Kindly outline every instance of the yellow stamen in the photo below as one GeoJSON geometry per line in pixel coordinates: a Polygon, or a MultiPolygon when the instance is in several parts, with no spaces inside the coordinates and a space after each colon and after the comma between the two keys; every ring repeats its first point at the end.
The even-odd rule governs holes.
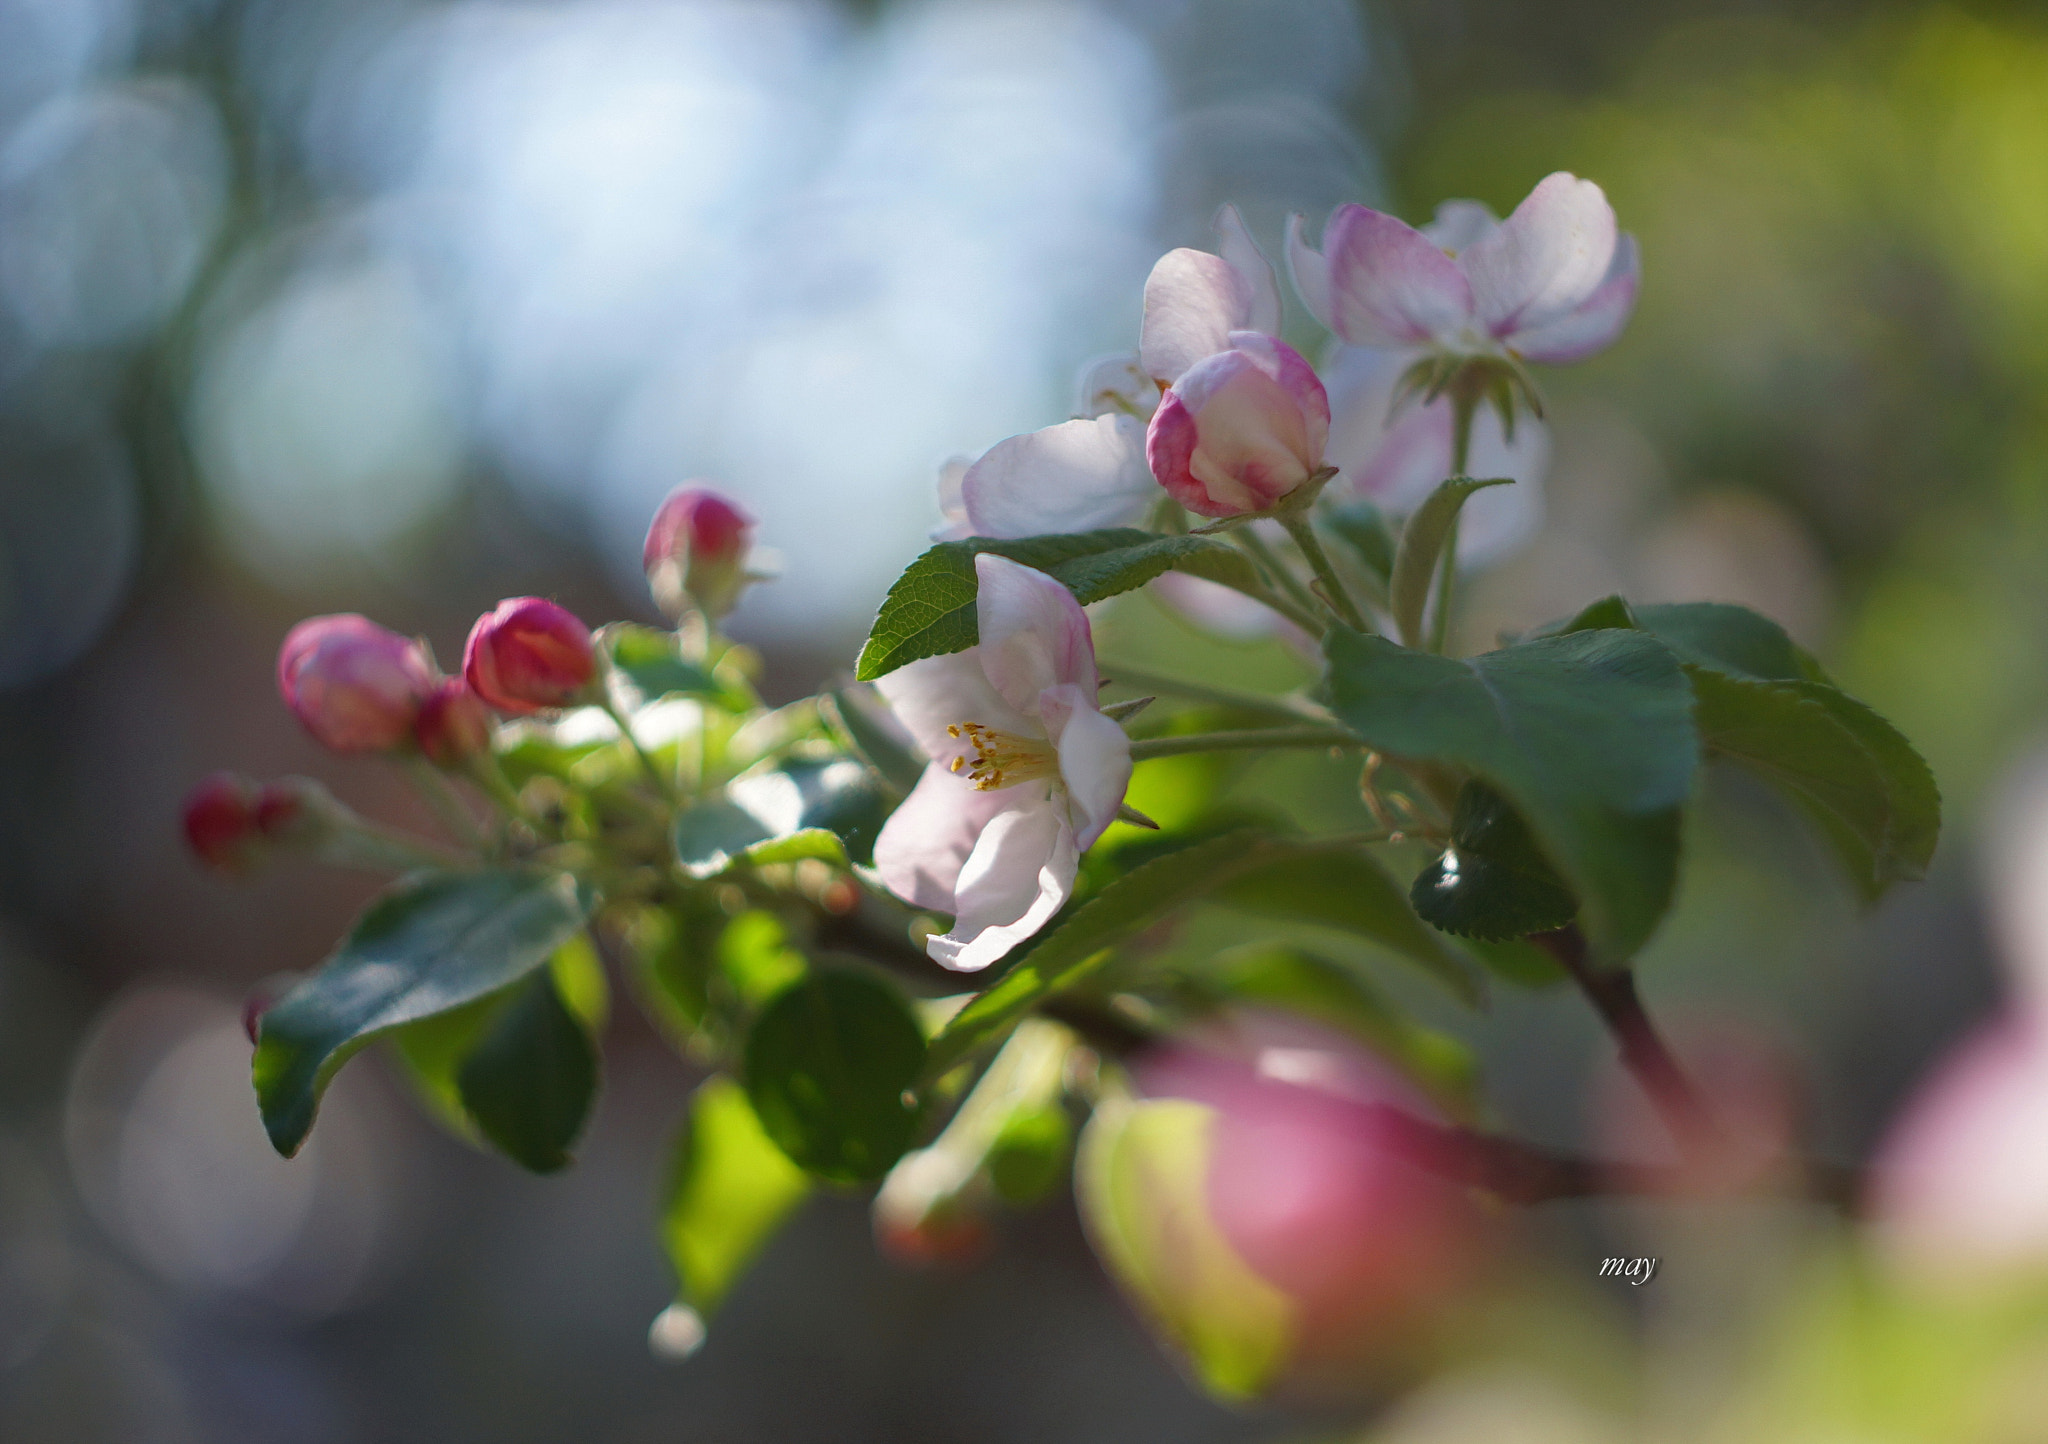
{"type": "Polygon", "coordinates": [[[969,721],[947,726],[948,735],[965,741],[969,750],[954,758],[949,769],[957,774],[964,769],[977,790],[990,791],[1059,775],[1058,757],[1046,740],[1026,738],[969,721]]]}

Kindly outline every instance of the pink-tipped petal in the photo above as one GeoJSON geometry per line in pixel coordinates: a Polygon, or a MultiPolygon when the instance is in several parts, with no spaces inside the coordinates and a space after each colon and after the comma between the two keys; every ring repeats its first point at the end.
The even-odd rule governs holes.
{"type": "Polygon", "coordinates": [[[1305,217],[1295,212],[1287,218],[1286,247],[1288,267],[1295,290],[1312,316],[1327,329],[1335,330],[1330,293],[1329,265],[1326,256],[1309,246],[1304,236],[1305,217]]]}
{"type": "Polygon", "coordinates": [[[978,790],[969,780],[936,763],[929,765],[909,795],[885,823],[874,844],[874,865],[885,887],[912,906],[950,915],[956,911],[956,888],[962,870],[988,821],[1014,803],[1014,798],[1001,792],[978,790]]]}
{"type": "Polygon", "coordinates": [[[1323,252],[1329,267],[1329,326],[1340,338],[1355,345],[1408,346],[1456,339],[1473,318],[1474,294],[1465,272],[1443,249],[1399,219],[1362,206],[1346,204],[1333,213],[1325,232],[1323,252]]]}
{"type": "Polygon", "coordinates": [[[1507,340],[1524,359],[1546,364],[1568,364],[1586,359],[1611,345],[1619,336],[1633,312],[1640,284],[1640,252],[1634,236],[1625,234],[1618,239],[1607,277],[1590,297],[1569,313],[1545,324],[1519,330],[1507,340]]]}
{"type": "Polygon", "coordinates": [[[1095,842],[1117,816],[1129,785],[1132,769],[1129,738],[1119,723],[1098,711],[1092,689],[1066,685],[1050,689],[1040,698],[1040,709],[1057,752],[1077,848],[1084,850],[1095,842]]]}
{"type": "Polygon", "coordinates": [[[1043,573],[991,553],[977,555],[979,662],[990,684],[1017,711],[1036,718],[1042,692],[1068,683],[1082,688],[1092,698],[1099,684],[1089,622],[1079,603],[1062,584],[1043,573]]]}
{"type": "Polygon", "coordinates": [[[1178,381],[1155,416],[1148,440],[1148,456],[1154,475],[1175,499],[1206,516],[1227,516],[1267,508],[1302,484],[1321,465],[1329,428],[1328,400],[1311,366],[1284,343],[1256,333],[1233,332],[1233,348],[1201,362],[1178,381]]]}
{"type": "Polygon", "coordinates": [[[1014,707],[992,687],[983,668],[980,648],[970,648],[963,652],[913,661],[883,676],[874,685],[929,760],[945,766],[966,750],[963,740],[949,735],[947,728],[971,722],[987,728],[1028,735],[1036,731],[1031,719],[1014,707]]]}
{"type": "Polygon", "coordinates": [[[1559,171],[1541,181],[1498,229],[1463,251],[1457,263],[1469,279],[1476,314],[1496,338],[1542,326],[1565,316],[1586,301],[1606,278],[1615,251],[1617,230],[1613,211],[1599,185],[1559,171]]]}
{"type": "Polygon", "coordinates": [[[1079,859],[1071,827],[1050,802],[1042,798],[1003,810],[987,824],[959,876],[956,889],[957,914],[953,932],[927,940],[928,955],[953,971],[978,971],[999,960],[1048,921],[1070,895],[1079,859]]]}
{"type": "Polygon", "coordinates": [[[1015,538],[1127,525],[1140,520],[1157,493],[1144,458],[1144,425],[1132,416],[1113,413],[1059,424],[1001,441],[964,472],[960,492],[967,535],[1015,538]]]}
{"type": "Polygon", "coordinates": [[[1214,221],[1221,256],[1230,264],[1242,283],[1246,303],[1243,319],[1231,328],[1278,335],[1282,316],[1280,295],[1274,269],[1254,240],[1236,207],[1227,203],[1219,209],[1214,221]]]}

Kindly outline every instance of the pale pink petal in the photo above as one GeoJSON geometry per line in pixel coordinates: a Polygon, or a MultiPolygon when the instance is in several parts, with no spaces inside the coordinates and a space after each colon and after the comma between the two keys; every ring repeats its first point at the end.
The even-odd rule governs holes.
{"type": "Polygon", "coordinates": [[[1148,375],[1168,386],[1200,359],[1227,348],[1229,332],[1242,324],[1239,318],[1246,308],[1240,278],[1225,258],[1184,247],[1170,252],[1156,263],[1145,284],[1140,346],[1141,364],[1148,375]]]}
{"type": "Polygon", "coordinates": [[[1235,206],[1226,203],[1218,211],[1213,224],[1219,239],[1219,251],[1244,283],[1247,304],[1242,318],[1232,329],[1256,331],[1275,335],[1279,333],[1282,316],[1280,295],[1274,269],[1257,245],[1235,206]]]}
{"type": "Polygon", "coordinates": [[[1323,252],[1328,265],[1330,328],[1342,339],[1355,345],[1400,346],[1456,341],[1473,318],[1473,291],[1460,265],[1426,237],[1397,218],[1357,205],[1344,205],[1332,215],[1325,231],[1323,252]]]}
{"type": "Polygon", "coordinates": [[[1480,202],[1468,200],[1448,200],[1439,204],[1433,222],[1421,228],[1422,233],[1438,246],[1454,256],[1470,247],[1497,229],[1500,223],[1489,208],[1480,202]]]}
{"type": "Polygon", "coordinates": [[[1074,835],[1060,810],[1044,798],[1007,808],[989,821],[961,872],[956,887],[957,916],[952,933],[927,939],[927,953],[943,966],[956,971],[978,971],[994,963],[1044,925],[1057,912],[1071,892],[1079,860],[1074,835]]]}
{"type": "Polygon", "coordinates": [[[965,456],[954,456],[946,460],[940,467],[937,486],[941,523],[930,532],[932,541],[960,540],[974,534],[968,519],[962,492],[962,484],[973,460],[965,456]]]}
{"type": "MultiPolygon", "coordinates": [[[[979,659],[988,681],[1016,711],[1036,719],[1040,695],[1047,689],[1067,683],[1083,687],[1092,698],[1099,683],[1089,623],[1080,605],[1063,585],[1045,574],[991,553],[977,556],[979,659]]],[[[1044,735],[1042,723],[1030,732],[1044,735]]]]}
{"type": "Polygon", "coordinates": [[[963,777],[936,763],[929,765],[916,786],[885,823],[874,845],[874,866],[885,887],[912,906],[950,915],[956,911],[955,889],[961,871],[989,820],[1015,801],[1002,792],[982,792],[963,777]]]}
{"type": "Polygon", "coordinates": [[[1495,337],[1543,326],[1568,314],[1587,300],[1606,278],[1614,254],[1617,232],[1614,214],[1598,184],[1558,171],[1541,181],[1499,228],[1464,251],[1456,263],[1468,278],[1477,315],[1495,337]]]}
{"type": "Polygon", "coordinates": [[[931,761],[945,765],[963,753],[963,741],[948,734],[947,728],[970,722],[989,728],[1032,736],[1039,730],[1031,719],[1008,703],[992,686],[984,669],[980,647],[960,652],[911,662],[883,676],[874,684],[895,715],[931,761]]]}
{"type": "Polygon", "coordinates": [[[1325,256],[1308,245],[1303,235],[1305,217],[1297,213],[1289,215],[1286,238],[1288,268],[1296,291],[1313,317],[1327,329],[1336,330],[1331,306],[1329,264],[1325,256]]]}
{"type": "Polygon", "coordinates": [[[1046,721],[1048,734],[1058,750],[1059,763],[1077,846],[1083,850],[1093,843],[1116,817],[1130,782],[1132,767],[1129,739],[1120,724],[1098,711],[1094,690],[1067,685],[1051,689],[1041,696],[1040,711],[1046,721]]]}
{"type": "Polygon", "coordinates": [[[1076,416],[1083,419],[1114,413],[1130,416],[1142,421],[1147,420],[1156,408],[1161,392],[1160,385],[1146,374],[1136,353],[1125,352],[1096,357],[1083,364],[1078,374],[1076,416]]]}
{"type": "Polygon", "coordinates": [[[1130,415],[1108,414],[1063,423],[1001,441],[968,469],[962,483],[963,508],[970,535],[1015,538],[1135,524],[1159,495],[1144,458],[1144,425],[1130,415]]]}
{"type": "Polygon", "coordinates": [[[1303,483],[1321,464],[1329,428],[1329,406],[1321,384],[1306,361],[1285,344],[1254,332],[1233,333],[1233,349],[1206,359],[1183,376],[1163,402],[1148,436],[1148,457],[1154,474],[1175,499],[1204,515],[1223,516],[1264,509],[1303,483]]]}
{"type": "Polygon", "coordinates": [[[1633,236],[1625,234],[1619,237],[1607,277],[1586,301],[1567,314],[1543,325],[1520,329],[1504,339],[1524,359],[1547,364],[1567,364],[1583,360],[1606,348],[1617,339],[1632,314],[1640,284],[1639,248],[1633,236]]]}

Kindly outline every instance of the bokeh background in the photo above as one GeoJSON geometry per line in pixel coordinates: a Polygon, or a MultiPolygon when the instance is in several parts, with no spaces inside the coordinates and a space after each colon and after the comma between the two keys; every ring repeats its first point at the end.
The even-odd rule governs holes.
{"type": "MultiPolygon", "coordinates": [[[[844,668],[887,581],[923,545],[938,462],[1065,416],[1078,363],[1134,342],[1141,280],[1163,248],[1204,242],[1215,205],[1236,200],[1272,252],[1284,213],[1361,199],[1422,221],[1439,198],[1474,195],[1504,211],[1553,168],[1599,179],[1646,255],[1642,305],[1623,344],[1551,385],[1556,452],[1542,534],[1471,586],[1468,643],[1605,594],[1745,601],[1777,617],[1927,752],[1951,820],[1935,877],[1861,917],[1784,811],[1732,785],[1709,796],[1677,914],[1644,965],[1651,998],[1680,1017],[1741,1018],[1800,1065],[1817,1149],[1859,1159],[1930,1059],[1995,1004],[1998,972],[1981,918],[2011,788],[2048,720],[2048,27],[2025,7],[1746,0],[967,0],[866,4],[813,0],[0,0],[0,1436],[10,1441],[1119,1441],[1293,1438],[1299,1416],[1225,1411],[1190,1393],[1100,1280],[1064,1205],[1013,1221],[995,1256],[966,1273],[912,1273],[875,1258],[857,1200],[814,1202],[740,1290],[697,1357],[661,1363],[644,1334],[672,1287],[648,1223],[660,1162],[692,1075],[627,1019],[614,1025],[606,1097],[575,1172],[537,1181],[434,1132],[373,1065],[344,1074],[306,1158],[270,1158],[248,1092],[238,1001],[262,977],[316,962],[372,884],[293,870],[236,887],[200,874],[177,846],[177,801],[212,768],[317,774],[363,810],[419,822],[395,772],[331,766],[275,702],[269,668],[285,627],[311,611],[359,610],[454,654],[471,618],[505,594],[551,594],[593,619],[652,616],[636,564],[646,516],[670,485],[708,475],[746,499],[788,569],[736,616],[785,698],[844,668]]],[[[1471,1034],[1508,1121],[1560,1144],[1586,1137],[1603,1044],[1569,997],[1503,997],[1471,1034]]],[[[1558,1209],[1558,1248],[1596,1258],[1630,1221],[1558,1209]]],[[[1639,1299],[1591,1297],[1625,1328],[1639,1299]]],[[[1682,1252],[1659,1285],[1684,1297],[1682,1252]]]]}

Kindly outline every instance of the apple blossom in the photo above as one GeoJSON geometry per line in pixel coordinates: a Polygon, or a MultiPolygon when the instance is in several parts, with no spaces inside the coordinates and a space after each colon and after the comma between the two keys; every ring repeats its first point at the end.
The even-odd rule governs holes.
{"type": "Polygon", "coordinates": [[[657,509],[643,545],[643,567],[658,603],[673,616],[692,605],[713,618],[729,614],[748,581],[747,563],[754,518],[723,494],[706,486],[691,484],[675,488],[657,509]]]}
{"type": "Polygon", "coordinates": [[[1093,358],[1082,366],[1076,382],[1076,418],[1085,419],[1111,413],[1129,415],[1141,421],[1148,420],[1157,406],[1162,390],[1160,384],[1147,375],[1136,353],[1120,352],[1093,358]]]}
{"type": "Polygon", "coordinates": [[[1080,854],[1117,816],[1131,772],[1129,742],[1119,725],[1099,711],[1093,642],[1086,616],[1067,588],[1046,575],[991,553],[977,556],[979,644],[962,652],[913,662],[880,679],[878,688],[931,761],[909,796],[885,824],[874,848],[875,867],[885,886],[912,905],[957,917],[952,931],[928,940],[929,955],[948,968],[967,972],[986,968],[1040,928],[1070,896],[1080,854]]]}
{"type": "Polygon", "coordinates": [[[1200,361],[1173,383],[1153,418],[1147,438],[1147,456],[1154,476],[1173,498],[1199,514],[1219,518],[1266,510],[1310,480],[1322,467],[1331,418],[1327,395],[1312,367],[1287,344],[1251,330],[1230,333],[1231,348],[1200,361]]]}
{"type": "Polygon", "coordinates": [[[1146,283],[1139,355],[1142,372],[1165,389],[1203,359],[1232,347],[1232,332],[1252,331],[1275,336],[1280,329],[1281,307],[1277,282],[1272,267],[1258,249],[1234,206],[1224,205],[1215,218],[1221,255],[1184,248],[1173,250],[1156,263],[1146,283]]]}
{"type": "Polygon", "coordinates": [[[1289,262],[1297,290],[1313,315],[1344,341],[1358,345],[1430,351],[1451,356],[1502,357],[1556,364],[1580,361],[1613,343],[1632,312],[1639,281],[1639,253],[1632,237],[1618,234],[1613,210],[1598,185],[1560,171],[1543,179],[1503,223],[1473,201],[1446,202],[1432,226],[1420,231],[1389,215],[1355,204],[1340,206],[1328,219],[1319,253],[1305,242],[1299,214],[1289,220],[1289,262]]]}
{"type": "Polygon", "coordinates": [[[476,622],[465,647],[463,675],[472,691],[488,705],[507,713],[521,714],[568,705],[587,689],[596,673],[597,661],[590,631],[577,617],[554,602],[540,598],[508,598],[476,622]]]}
{"type": "Polygon", "coordinates": [[[1188,1355],[1212,1390],[1235,1397],[1259,1394],[1284,1381],[1301,1382],[1398,1365],[1434,1309],[1471,1273],[1480,1220],[1459,1188],[1425,1167],[1387,1109],[1425,1115],[1429,1108],[1393,1070],[1348,1038],[1293,1015],[1241,1009],[1133,1057],[1129,1064],[1136,1099],[1100,1106],[1082,1141],[1076,1171],[1077,1198],[1095,1250],[1160,1331],[1188,1355]]]}
{"type": "MultiPolygon", "coordinates": [[[[1456,412],[1450,397],[1400,399],[1400,382],[1407,358],[1400,352],[1340,345],[1320,369],[1329,394],[1332,419],[1325,461],[1340,469],[1327,494],[1339,500],[1347,493],[1369,500],[1394,517],[1410,514],[1454,471],[1456,412]]],[[[1551,436],[1541,420],[1518,417],[1510,440],[1496,411],[1483,407],[1473,416],[1464,473],[1478,478],[1509,477],[1516,485],[1484,489],[1469,497],[1459,517],[1458,556],[1464,566],[1483,566],[1509,554],[1535,534],[1544,514],[1543,480],[1548,468],[1551,436]]]]}
{"type": "Polygon", "coordinates": [[[1112,413],[1092,418],[1072,420],[1001,441],[965,470],[959,485],[965,535],[1011,538],[1135,524],[1160,495],[1145,458],[1145,427],[1131,416],[1112,413]]]}
{"type": "Polygon", "coordinates": [[[432,668],[421,643],[374,624],[356,613],[312,617],[293,626],[280,648],[276,677],[283,700],[309,732],[328,749],[342,754],[388,750],[408,740],[421,702],[433,684],[432,668]]]}
{"type": "Polygon", "coordinates": [[[415,739],[423,755],[442,768],[453,768],[490,749],[491,721],[488,709],[462,678],[443,678],[423,702],[414,726],[415,739]]]}

